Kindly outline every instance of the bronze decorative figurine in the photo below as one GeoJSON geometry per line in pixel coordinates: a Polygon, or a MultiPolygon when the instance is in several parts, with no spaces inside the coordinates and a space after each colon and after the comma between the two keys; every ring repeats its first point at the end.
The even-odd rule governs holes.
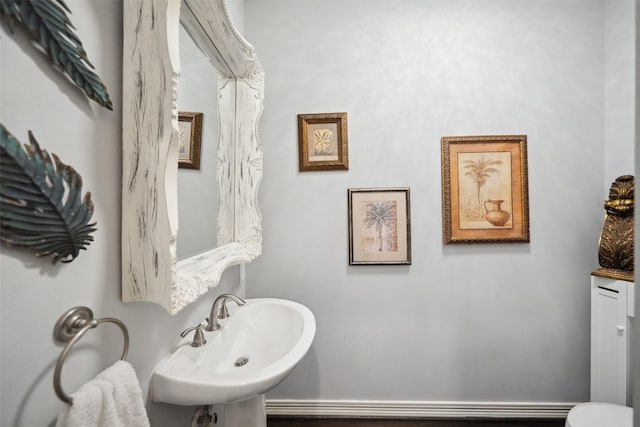
{"type": "Polygon", "coordinates": [[[633,282],[634,258],[634,202],[634,186],[633,175],[624,175],[617,178],[612,184],[609,194],[609,200],[604,202],[604,207],[606,212],[604,224],[599,243],[598,257],[601,268],[595,271],[594,275],[609,277],[633,282]]]}

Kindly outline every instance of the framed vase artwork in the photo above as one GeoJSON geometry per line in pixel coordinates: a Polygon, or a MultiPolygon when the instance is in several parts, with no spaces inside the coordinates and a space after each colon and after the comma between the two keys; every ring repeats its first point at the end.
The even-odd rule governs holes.
{"type": "Polygon", "coordinates": [[[347,121],[347,112],[339,113],[307,114],[298,114],[299,163],[299,172],[314,171],[348,170],[348,144],[347,121]]]}
{"type": "Polygon", "coordinates": [[[348,190],[349,240],[349,265],[411,265],[410,198],[409,188],[361,188],[348,190]]]}
{"type": "Polygon", "coordinates": [[[444,244],[501,243],[530,243],[527,162],[527,135],[499,135],[497,136],[446,136],[441,138],[442,164],[443,234],[444,244]]]}
{"type": "Polygon", "coordinates": [[[203,113],[199,112],[195,112],[179,111],[178,115],[179,135],[179,142],[178,167],[189,169],[200,169],[200,158],[202,139],[202,127],[203,113]]]}

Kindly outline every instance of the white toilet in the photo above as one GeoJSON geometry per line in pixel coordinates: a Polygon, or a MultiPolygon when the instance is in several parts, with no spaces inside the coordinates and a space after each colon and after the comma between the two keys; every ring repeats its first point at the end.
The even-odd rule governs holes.
{"type": "Polygon", "coordinates": [[[565,427],[633,427],[633,411],[631,407],[623,406],[618,404],[594,402],[587,402],[575,406],[569,412],[566,420],[565,427]]]}

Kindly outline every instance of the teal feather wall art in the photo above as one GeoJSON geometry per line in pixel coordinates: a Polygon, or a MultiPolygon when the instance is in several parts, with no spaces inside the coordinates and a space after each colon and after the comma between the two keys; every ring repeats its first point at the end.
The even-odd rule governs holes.
{"type": "Polygon", "coordinates": [[[41,149],[34,136],[29,132],[30,145],[22,144],[0,123],[0,239],[6,246],[29,248],[35,251],[36,256],[52,256],[52,262],[72,262],[93,240],[91,233],[97,230],[96,223],[89,223],[94,209],[89,191],[82,197],[82,177],[70,166],[65,164],[55,155],[41,149]]]}
{"type": "Polygon", "coordinates": [[[107,89],[98,76],[92,71],[93,67],[89,60],[80,40],[74,33],[75,28],[68,17],[66,12],[72,13],[63,0],[0,0],[0,14],[7,17],[12,27],[17,22],[27,27],[36,43],[45,51],[52,61],[54,67],[66,74],[76,86],[83,90],[86,96],[109,110],[113,109],[107,89]]]}

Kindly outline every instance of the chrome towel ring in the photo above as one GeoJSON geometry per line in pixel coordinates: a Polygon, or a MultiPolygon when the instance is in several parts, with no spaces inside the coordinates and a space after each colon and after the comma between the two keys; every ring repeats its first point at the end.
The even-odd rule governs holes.
{"type": "Polygon", "coordinates": [[[59,342],[67,342],[67,343],[57,361],[54,372],[53,382],[54,390],[59,399],[67,403],[72,404],[72,398],[64,393],[61,384],[61,371],[65,360],[72,347],[88,330],[96,327],[102,323],[114,323],[120,328],[124,336],[124,345],[121,360],[125,360],[128,352],[129,344],[129,336],[127,328],[123,322],[114,318],[110,318],[94,319],[92,310],[87,307],[79,306],[69,310],[58,319],[54,328],[54,337],[59,342]]]}

